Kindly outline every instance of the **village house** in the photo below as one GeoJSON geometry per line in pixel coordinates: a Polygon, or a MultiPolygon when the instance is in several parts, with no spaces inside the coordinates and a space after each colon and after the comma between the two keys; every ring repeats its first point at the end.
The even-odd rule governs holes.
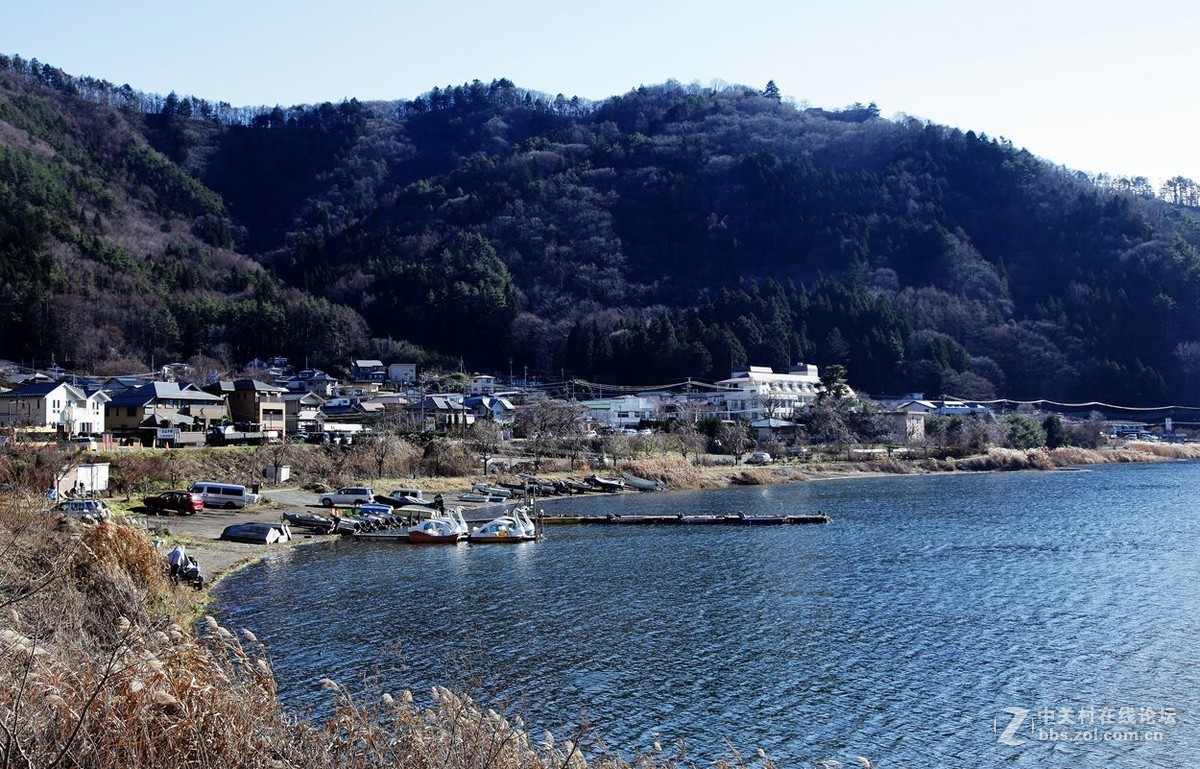
{"type": "Polygon", "coordinates": [[[286,418],[283,397],[287,391],[283,388],[251,379],[239,379],[232,381],[221,381],[202,389],[206,392],[225,398],[228,408],[229,420],[236,424],[252,426],[255,431],[267,432],[276,431],[281,437],[286,431],[286,418]]]}
{"type": "Polygon", "coordinates": [[[0,426],[28,429],[53,433],[66,437],[104,433],[106,429],[105,406],[111,399],[107,393],[98,391],[88,394],[83,389],[64,382],[31,382],[0,394],[0,426]]]}
{"type": "Polygon", "coordinates": [[[204,392],[191,385],[163,382],[151,382],[133,389],[114,393],[106,407],[106,425],[119,438],[136,438],[146,445],[204,445],[207,428],[227,420],[228,412],[225,398],[204,392]]]}
{"type": "Polygon", "coordinates": [[[474,415],[478,419],[490,418],[501,424],[511,424],[515,417],[515,407],[508,399],[492,396],[471,396],[464,399],[463,403],[474,415]]]}
{"type": "Polygon", "coordinates": [[[321,408],[326,400],[313,392],[304,392],[298,393],[286,392],[282,396],[285,414],[285,430],[287,435],[295,435],[299,433],[308,433],[321,432],[324,418],[321,408]]]}
{"type": "Polygon", "coordinates": [[[276,356],[264,359],[255,358],[244,365],[243,369],[248,372],[260,372],[273,382],[278,383],[282,381],[286,381],[293,369],[289,364],[286,357],[276,356]]]}
{"type": "Polygon", "coordinates": [[[585,423],[595,426],[617,430],[631,430],[639,428],[643,422],[656,419],[661,411],[662,399],[658,397],[630,395],[607,399],[596,399],[583,402],[585,423]]]}
{"type": "Polygon", "coordinates": [[[892,421],[894,434],[906,445],[914,445],[922,443],[925,438],[925,412],[901,409],[884,413],[892,421]]]}
{"type": "Polygon", "coordinates": [[[464,428],[475,422],[475,415],[464,403],[462,396],[435,394],[428,395],[407,407],[409,412],[418,419],[425,429],[435,430],[464,428]]]}
{"type": "Polygon", "coordinates": [[[387,376],[386,381],[396,385],[410,385],[417,382],[417,364],[413,363],[392,363],[387,366],[387,376]]]}
{"type": "Polygon", "coordinates": [[[285,386],[289,392],[303,392],[314,393],[324,398],[330,398],[338,393],[340,385],[339,380],[317,369],[305,369],[288,379],[285,386]]]}
{"type": "Polygon", "coordinates": [[[350,381],[354,385],[372,392],[380,391],[387,378],[387,369],[381,361],[363,359],[353,361],[350,370],[350,381]]]}
{"type": "Polygon", "coordinates": [[[989,414],[993,411],[988,407],[978,403],[955,400],[927,400],[918,398],[904,401],[897,406],[897,410],[908,412],[918,412],[924,414],[933,414],[944,416],[981,414],[989,414]]]}
{"type": "Polygon", "coordinates": [[[496,390],[496,382],[494,376],[479,374],[474,374],[471,378],[467,393],[469,396],[489,396],[494,394],[496,390]]]}

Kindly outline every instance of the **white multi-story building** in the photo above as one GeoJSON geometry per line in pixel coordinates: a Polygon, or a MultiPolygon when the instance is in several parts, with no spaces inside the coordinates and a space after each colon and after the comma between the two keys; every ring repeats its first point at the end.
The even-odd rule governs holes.
{"type": "Polygon", "coordinates": [[[811,364],[798,363],[790,367],[788,373],[776,373],[769,367],[753,366],[733,371],[731,378],[715,383],[728,389],[724,394],[725,412],[728,418],[743,417],[753,420],[764,419],[790,419],[816,399],[820,385],[818,366],[811,364]]]}
{"type": "Polygon", "coordinates": [[[34,382],[0,394],[0,426],[21,427],[53,431],[68,435],[84,435],[99,434],[105,432],[105,405],[110,399],[109,395],[101,390],[89,396],[81,389],[65,382],[34,382]]]}

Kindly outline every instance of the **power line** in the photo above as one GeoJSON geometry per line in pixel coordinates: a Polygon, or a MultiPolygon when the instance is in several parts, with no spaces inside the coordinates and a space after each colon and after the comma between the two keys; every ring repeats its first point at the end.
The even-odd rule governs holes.
{"type": "Polygon", "coordinates": [[[999,399],[987,400],[977,400],[955,397],[951,400],[956,400],[984,405],[1005,404],[1010,404],[1018,406],[1026,405],[1031,406],[1048,405],[1063,408],[1081,409],[1087,408],[1137,412],[1180,411],[1195,411],[1200,412],[1200,406],[1192,406],[1170,405],[1150,407],[1143,407],[1123,406],[1095,401],[1076,403],[1066,403],[1046,399],[1028,400],[999,399]]]}

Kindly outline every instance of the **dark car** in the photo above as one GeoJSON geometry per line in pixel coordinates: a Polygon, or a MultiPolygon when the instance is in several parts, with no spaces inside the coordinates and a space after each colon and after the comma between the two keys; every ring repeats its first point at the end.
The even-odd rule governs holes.
{"type": "Polygon", "coordinates": [[[203,499],[198,495],[188,491],[174,490],[143,498],[143,505],[156,514],[161,514],[173,512],[182,515],[191,515],[203,509],[204,505],[203,499]]]}

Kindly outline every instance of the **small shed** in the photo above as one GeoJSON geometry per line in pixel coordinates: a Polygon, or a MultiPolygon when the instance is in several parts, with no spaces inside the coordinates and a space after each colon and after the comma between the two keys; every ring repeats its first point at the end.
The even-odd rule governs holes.
{"type": "Polygon", "coordinates": [[[72,491],[79,495],[95,495],[109,492],[109,474],[110,464],[105,462],[75,465],[64,469],[57,483],[57,491],[61,497],[72,491]]]}

